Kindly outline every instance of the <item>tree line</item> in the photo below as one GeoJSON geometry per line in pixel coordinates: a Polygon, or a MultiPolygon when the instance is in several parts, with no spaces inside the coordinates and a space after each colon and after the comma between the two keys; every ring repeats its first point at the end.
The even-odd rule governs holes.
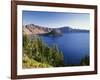
{"type": "Polygon", "coordinates": [[[56,44],[54,44],[51,46],[49,46],[45,43],[44,42],[41,38],[37,36],[33,36],[33,39],[29,39],[27,35],[25,34],[23,34],[23,67],[26,67],[27,69],[27,65],[29,67],[36,67],[34,66],[41,67],[59,67],[64,65],[63,60],[63,54],[59,49],[56,44]]]}

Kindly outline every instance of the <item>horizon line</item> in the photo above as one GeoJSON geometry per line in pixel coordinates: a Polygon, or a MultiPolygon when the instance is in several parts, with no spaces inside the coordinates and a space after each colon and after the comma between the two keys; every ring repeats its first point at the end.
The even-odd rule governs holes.
{"type": "Polygon", "coordinates": [[[24,24],[21,26],[31,25],[35,25],[40,27],[49,28],[57,28],[68,27],[72,29],[78,29],[91,30],[88,28],[77,27],[75,28],[75,26],[70,26],[68,25],[60,27],[53,27],[43,26],[32,23],[30,24],[24,24]]]}

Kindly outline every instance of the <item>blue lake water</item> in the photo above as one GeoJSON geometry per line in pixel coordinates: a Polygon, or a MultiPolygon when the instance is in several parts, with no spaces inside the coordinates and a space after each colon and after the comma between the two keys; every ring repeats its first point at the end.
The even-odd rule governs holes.
{"type": "Polygon", "coordinates": [[[77,33],[64,33],[63,36],[57,37],[52,37],[42,36],[42,38],[44,41],[45,42],[49,45],[56,44],[57,44],[58,48],[63,52],[64,58],[64,64],[73,64],[77,65],[80,64],[81,59],[85,56],[87,56],[85,55],[89,56],[89,32],[79,32],[77,33]]]}

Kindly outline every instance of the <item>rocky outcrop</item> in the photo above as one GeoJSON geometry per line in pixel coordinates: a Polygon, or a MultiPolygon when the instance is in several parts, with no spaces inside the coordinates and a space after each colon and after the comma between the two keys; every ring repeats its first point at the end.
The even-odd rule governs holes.
{"type": "Polygon", "coordinates": [[[58,29],[52,29],[51,31],[43,35],[55,37],[62,36],[63,35],[61,31],[58,29]]]}
{"type": "Polygon", "coordinates": [[[35,34],[41,34],[48,33],[48,30],[45,28],[37,25],[31,24],[27,25],[26,24],[23,28],[23,32],[28,35],[35,34]]]}

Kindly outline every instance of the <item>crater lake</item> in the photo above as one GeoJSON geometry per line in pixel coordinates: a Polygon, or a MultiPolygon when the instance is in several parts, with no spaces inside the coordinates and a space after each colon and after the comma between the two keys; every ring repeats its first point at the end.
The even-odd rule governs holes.
{"type": "Polygon", "coordinates": [[[63,53],[64,57],[64,65],[69,65],[69,66],[73,65],[76,66],[80,65],[81,61],[85,56],[89,56],[89,52],[90,54],[89,49],[90,48],[89,44],[90,46],[89,41],[89,32],[71,32],[69,33],[65,33],[61,36],[57,37],[51,36],[53,37],[49,36],[41,36],[44,42],[46,43],[50,46],[54,44],[56,44],[62,53],[63,53]]]}

